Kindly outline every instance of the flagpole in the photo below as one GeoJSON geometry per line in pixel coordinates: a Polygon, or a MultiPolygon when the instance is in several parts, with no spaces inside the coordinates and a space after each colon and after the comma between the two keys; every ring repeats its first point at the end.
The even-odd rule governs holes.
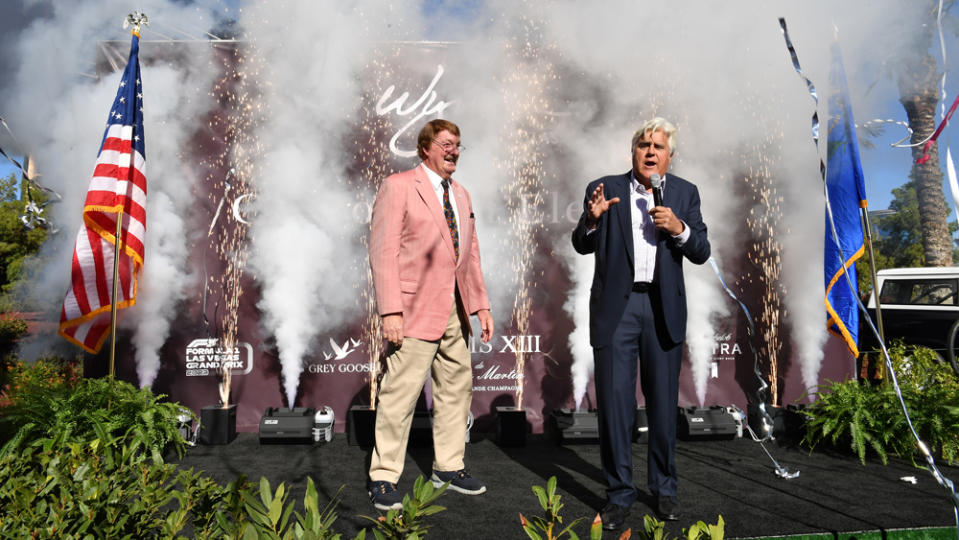
{"type": "MultiPolygon", "coordinates": [[[[881,343],[885,343],[884,333],[882,321],[880,299],[878,293],[878,285],[873,248],[871,229],[872,230],[868,215],[868,208],[863,204],[860,209],[864,231],[864,236],[868,250],[870,262],[870,269],[873,288],[872,292],[875,302],[877,327],[881,343]]],[[[885,380],[885,362],[879,362],[879,377],[885,380]]]]}
{"type": "Polygon", "coordinates": [[[111,345],[109,357],[109,377],[114,379],[115,373],[116,330],[117,312],[117,300],[119,292],[119,263],[121,248],[123,210],[121,206],[117,213],[117,224],[115,236],[115,243],[113,273],[113,287],[111,307],[111,321],[110,325],[111,339],[111,345]]]}
{"type": "MultiPolygon", "coordinates": [[[[119,287],[119,262],[121,251],[122,238],[123,206],[118,209],[116,216],[116,222],[113,276],[113,287],[111,307],[111,320],[110,324],[111,344],[109,358],[109,376],[112,380],[115,376],[116,330],[119,287]]],[[[141,25],[149,24],[146,15],[140,12],[136,12],[128,15],[123,24],[124,29],[132,25],[131,34],[139,38],[141,25]]]]}

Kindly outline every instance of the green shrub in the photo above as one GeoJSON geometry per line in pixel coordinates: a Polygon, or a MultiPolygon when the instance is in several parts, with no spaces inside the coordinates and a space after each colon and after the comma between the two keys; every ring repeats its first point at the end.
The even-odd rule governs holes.
{"type": "MultiPolygon", "coordinates": [[[[563,519],[559,512],[563,506],[560,495],[556,493],[556,476],[549,478],[545,489],[540,486],[532,486],[532,490],[537,497],[541,507],[545,513],[545,517],[532,516],[529,520],[520,512],[520,520],[524,531],[531,540],[557,540],[567,537],[571,540],[578,540],[578,536],[572,528],[585,518],[578,518],[561,530],[563,519]]],[[[714,526],[700,521],[688,528],[684,528],[682,538],[689,540],[722,540],[724,536],[724,519],[718,515],[718,521],[714,526]]],[[[665,522],[645,514],[643,521],[644,529],[638,532],[638,538],[652,540],[666,540],[665,522]]],[[[603,535],[601,516],[597,514],[590,525],[589,536],[590,540],[600,540],[603,535]]],[[[632,537],[632,529],[626,529],[619,538],[624,539],[632,537]]]]}
{"type": "Polygon", "coordinates": [[[18,452],[0,456],[0,519],[0,538],[124,538],[173,537],[187,522],[184,516],[195,515],[199,530],[212,521],[210,501],[227,500],[231,487],[224,489],[190,471],[177,472],[174,465],[154,462],[138,440],[128,441],[110,435],[107,428],[94,419],[93,430],[99,437],[83,443],[69,440],[63,435],[35,441],[39,444],[25,446],[18,452]]]}
{"type": "MultiPolygon", "coordinates": [[[[560,495],[556,493],[557,478],[553,476],[548,479],[546,488],[534,485],[531,489],[536,496],[546,517],[533,516],[528,519],[520,512],[520,519],[524,530],[531,540],[557,540],[567,536],[572,540],[577,540],[578,536],[573,532],[573,527],[585,518],[578,518],[561,530],[563,519],[560,512],[563,506],[560,495]]],[[[591,525],[590,538],[594,540],[598,540],[602,535],[601,521],[598,515],[591,525]]]]}
{"type": "Polygon", "coordinates": [[[62,389],[68,391],[73,389],[82,377],[82,366],[78,360],[67,360],[57,357],[41,358],[33,362],[28,363],[13,357],[7,367],[8,386],[4,391],[8,402],[12,403],[18,400],[29,399],[33,396],[58,391],[62,389]]]}
{"type": "MultiPolygon", "coordinates": [[[[725,522],[720,514],[715,525],[700,521],[688,528],[683,528],[681,538],[689,540],[722,540],[724,536],[725,522]]],[[[639,538],[645,540],[662,540],[666,539],[665,526],[664,522],[647,515],[644,518],[644,531],[640,531],[639,538]]]]}
{"type": "Polygon", "coordinates": [[[16,377],[8,394],[10,402],[4,411],[3,421],[10,431],[17,434],[0,449],[0,455],[13,452],[47,438],[62,436],[71,441],[85,442],[96,438],[94,427],[99,425],[112,436],[138,441],[155,462],[162,462],[162,453],[169,448],[182,455],[185,443],[177,429],[177,416],[183,413],[183,409],[175,403],[163,402],[164,395],[155,395],[148,389],[137,389],[128,383],[109,378],[72,380],[59,378],[40,362],[23,372],[31,375],[16,377]]]}
{"type": "Polygon", "coordinates": [[[46,400],[50,395],[64,395],[72,391],[82,376],[82,367],[78,361],[68,361],[58,358],[43,358],[29,364],[17,359],[14,355],[3,356],[3,373],[0,379],[0,429],[0,445],[21,427],[21,421],[15,417],[18,410],[31,407],[29,403],[39,398],[46,400]]]}
{"type": "MultiPolygon", "coordinates": [[[[424,518],[445,510],[445,507],[433,504],[445,491],[448,484],[437,489],[421,475],[414,482],[413,497],[406,493],[402,502],[402,510],[389,510],[386,515],[375,518],[367,516],[360,516],[372,522],[375,526],[372,530],[374,537],[378,540],[413,540],[418,539],[426,535],[428,527],[424,522],[424,518]]],[[[365,536],[365,529],[355,538],[362,540],[365,536]]]]}
{"type": "MultiPolygon", "coordinates": [[[[874,453],[885,465],[890,454],[915,460],[918,447],[906,421],[899,400],[891,383],[875,386],[854,381],[831,382],[817,394],[817,400],[805,410],[807,431],[803,441],[813,448],[824,442],[839,448],[849,448],[865,463],[867,453],[874,453]]],[[[897,341],[889,348],[890,358],[908,411],[916,432],[925,443],[951,464],[959,458],[959,382],[949,366],[939,361],[933,351],[920,347],[908,347],[897,341]]]]}
{"type": "Polygon", "coordinates": [[[27,333],[28,326],[25,320],[18,316],[9,313],[0,314],[0,344],[5,344],[13,341],[21,337],[27,333]]]}

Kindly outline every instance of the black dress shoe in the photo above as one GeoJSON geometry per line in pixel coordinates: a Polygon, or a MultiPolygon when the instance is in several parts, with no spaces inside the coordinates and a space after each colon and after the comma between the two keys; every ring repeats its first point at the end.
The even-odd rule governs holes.
{"type": "Polygon", "coordinates": [[[628,507],[624,507],[613,503],[609,503],[600,511],[600,516],[602,521],[603,529],[608,530],[617,530],[621,528],[629,515],[629,511],[628,507]]]}
{"type": "Polygon", "coordinates": [[[656,513],[659,518],[664,521],[678,521],[680,514],[680,505],[676,496],[659,496],[658,499],[656,513]]]}

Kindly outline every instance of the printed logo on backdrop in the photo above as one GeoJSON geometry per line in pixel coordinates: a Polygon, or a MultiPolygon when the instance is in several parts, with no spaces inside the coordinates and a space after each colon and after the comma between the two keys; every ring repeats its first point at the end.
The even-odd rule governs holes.
{"type": "Polygon", "coordinates": [[[205,376],[218,373],[222,368],[230,369],[233,375],[245,375],[251,373],[253,366],[253,347],[248,343],[240,342],[229,350],[220,346],[218,338],[201,338],[192,340],[186,347],[184,356],[185,360],[186,376],[205,376]]]}
{"type": "MultiPolygon", "coordinates": [[[[472,355],[474,374],[474,392],[513,392],[522,386],[524,374],[516,369],[516,354],[526,354],[541,353],[541,335],[501,335],[496,337],[488,343],[484,343],[472,335],[469,340],[469,344],[472,355]]],[[[527,360],[531,357],[526,355],[527,360]]]]}
{"type": "Polygon", "coordinates": [[[329,338],[329,348],[322,351],[323,360],[305,361],[305,370],[312,374],[338,374],[369,373],[372,369],[368,359],[360,355],[353,355],[363,343],[363,340],[347,337],[344,341],[339,341],[329,338]]]}
{"type": "Polygon", "coordinates": [[[742,355],[742,347],[737,343],[730,332],[723,334],[715,334],[714,337],[711,364],[711,378],[718,378],[718,370],[719,362],[726,361],[735,361],[738,357],[742,355]]]}
{"type": "Polygon", "coordinates": [[[378,116],[384,116],[393,112],[402,119],[410,118],[392,136],[389,143],[389,147],[392,153],[401,157],[415,157],[417,153],[415,147],[410,150],[400,149],[397,145],[398,139],[412,127],[418,126],[422,118],[435,114],[439,117],[451,102],[441,100],[436,101],[438,93],[434,90],[444,73],[444,69],[442,65],[437,65],[437,71],[431,82],[418,98],[407,106],[406,103],[411,93],[405,91],[390,103],[386,103],[391,97],[396,88],[396,84],[388,86],[376,103],[375,111],[378,116]]]}

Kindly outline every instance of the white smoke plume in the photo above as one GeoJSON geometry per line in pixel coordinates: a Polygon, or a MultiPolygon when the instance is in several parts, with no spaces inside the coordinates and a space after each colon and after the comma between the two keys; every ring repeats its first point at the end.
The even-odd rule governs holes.
{"type": "Polygon", "coordinates": [[[711,265],[708,263],[704,265],[687,265],[685,271],[686,293],[689,304],[686,341],[688,347],[696,395],[700,406],[705,405],[708,381],[711,375],[711,357],[716,340],[714,327],[715,319],[729,316],[728,304],[722,288],[718,286],[718,279],[711,265]]]}
{"type": "Polygon", "coordinates": [[[592,349],[590,345],[589,326],[589,298],[593,267],[593,261],[591,257],[578,256],[569,246],[566,251],[571,252],[569,256],[573,258],[570,270],[573,281],[576,285],[570,292],[563,308],[573,318],[574,330],[569,334],[568,343],[574,361],[571,366],[573,401],[577,409],[582,408],[582,401],[587,391],[587,386],[593,375],[594,367],[592,360],[592,349]]]}
{"type": "Polygon", "coordinates": [[[257,194],[249,263],[255,271],[261,287],[260,307],[265,328],[276,338],[287,405],[293,408],[304,360],[319,333],[335,327],[359,313],[359,278],[366,266],[366,252],[359,240],[368,233],[368,223],[357,219],[354,207],[372,202],[363,200],[368,194],[351,190],[345,178],[348,160],[354,148],[343,149],[343,139],[360,131],[349,119],[361,97],[361,71],[378,40],[402,38],[403,14],[393,10],[387,1],[362,4],[350,2],[325,5],[320,14],[315,4],[296,2],[259,3],[244,11],[240,23],[252,46],[261,70],[252,74],[264,88],[265,117],[256,134],[263,148],[260,176],[254,179],[257,194]],[[345,271],[351,264],[358,271],[352,275],[345,271]]]}

